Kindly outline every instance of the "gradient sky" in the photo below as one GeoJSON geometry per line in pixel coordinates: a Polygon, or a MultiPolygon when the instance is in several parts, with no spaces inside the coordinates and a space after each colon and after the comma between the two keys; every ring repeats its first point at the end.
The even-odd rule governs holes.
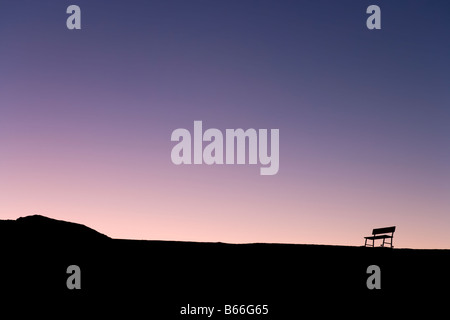
{"type": "Polygon", "coordinates": [[[63,1],[1,0],[0,9],[0,220],[35,214],[81,223],[115,238],[236,242],[268,242],[361,245],[374,227],[397,226],[394,246],[414,248],[450,248],[450,1],[251,1],[185,1],[63,1]],[[203,128],[278,128],[280,132],[280,170],[276,176],[260,176],[259,165],[174,165],[170,159],[172,131],[178,128],[193,130],[193,120],[203,120],[203,128]],[[82,7],[82,31],[66,29],[66,8],[73,3],[82,7]],[[366,8],[373,3],[381,6],[382,30],[366,29],[366,8]]]}

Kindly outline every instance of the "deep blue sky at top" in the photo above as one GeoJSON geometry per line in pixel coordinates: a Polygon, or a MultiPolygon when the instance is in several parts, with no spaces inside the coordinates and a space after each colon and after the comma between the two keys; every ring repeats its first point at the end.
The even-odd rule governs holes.
{"type": "MultiPolygon", "coordinates": [[[[0,142],[10,158],[3,168],[9,172],[23,172],[17,160],[33,156],[49,159],[63,153],[69,158],[93,164],[121,155],[120,168],[137,167],[142,172],[172,172],[170,133],[180,127],[191,129],[194,120],[203,120],[205,128],[280,128],[280,171],[276,179],[283,185],[300,189],[316,184],[325,201],[342,186],[356,187],[356,182],[373,191],[393,188],[417,198],[426,193],[442,210],[449,190],[450,136],[450,1],[364,1],[350,0],[328,1],[253,1],[202,1],[194,0],[172,1],[19,1],[1,0],[0,8],[0,142]],[[82,12],[82,31],[69,31],[66,27],[66,7],[71,4],[80,5],[82,12]],[[372,4],[380,5],[382,16],[382,30],[368,30],[366,8],[372,4]]],[[[450,220],[439,213],[435,220],[444,219],[443,225],[450,226],[450,220]]],[[[246,179],[261,179],[252,170],[246,179]]],[[[196,168],[195,174],[206,174],[203,168],[196,168]]],[[[288,201],[286,207],[299,206],[288,201]]]]}

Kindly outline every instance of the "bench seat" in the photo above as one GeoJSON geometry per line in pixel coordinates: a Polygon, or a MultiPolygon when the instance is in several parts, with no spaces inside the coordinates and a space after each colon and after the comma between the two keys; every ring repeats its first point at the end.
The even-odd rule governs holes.
{"type": "Polygon", "coordinates": [[[381,245],[381,247],[385,247],[385,245],[389,245],[392,249],[393,247],[393,237],[396,227],[392,226],[393,227],[389,227],[373,229],[372,234],[372,236],[367,236],[363,238],[365,238],[365,242],[364,246],[369,246],[374,247],[375,245],[375,240],[379,239],[383,239],[383,241],[381,245]],[[372,244],[371,245],[367,243],[368,240],[372,240],[372,244]],[[391,239],[390,241],[386,241],[386,239],[391,239]]]}
{"type": "Polygon", "coordinates": [[[373,240],[380,239],[393,238],[393,236],[389,235],[378,235],[376,236],[371,236],[363,237],[366,239],[373,240]]]}

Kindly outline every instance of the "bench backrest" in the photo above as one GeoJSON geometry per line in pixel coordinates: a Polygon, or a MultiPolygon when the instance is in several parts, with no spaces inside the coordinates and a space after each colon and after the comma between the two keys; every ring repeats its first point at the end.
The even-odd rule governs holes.
{"type": "Polygon", "coordinates": [[[374,235],[388,233],[394,233],[396,228],[395,226],[391,226],[393,227],[389,227],[373,229],[372,234],[374,235]]]}

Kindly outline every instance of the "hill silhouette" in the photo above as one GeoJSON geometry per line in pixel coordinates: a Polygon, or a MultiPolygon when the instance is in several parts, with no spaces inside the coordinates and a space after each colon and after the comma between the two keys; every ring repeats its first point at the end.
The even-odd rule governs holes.
{"type": "Polygon", "coordinates": [[[213,306],[221,311],[214,314],[212,319],[283,319],[306,316],[312,312],[317,317],[359,315],[358,310],[364,310],[374,316],[396,311],[403,315],[421,308],[427,309],[433,303],[433,311],[450,284],[450,250],[423,250],[292,244],[237,244],[113,239],[83,225],[37,216],[31,216],[12,220],[0,220],[0,236],[2,248],[2,262],[0,266],[2,291],[8,293],[7,299],[46,306],[58,304],[72,310],[96,312],[104,316],[106,311],[116,315],[122,313],[129,318],[131,313],[151,318],[156,315],[160,319],[198,319],[194,316],[179,315],[182,306],[213,306]],[[268,305],[269,314],[262,317],[224,315],[224,304],[268,305]],[[69,290],[66,286],[67,275],[66,270],[69,265],[78,265],[81,270],[81,290],[69,290]],[[369,290],[366,285],[368,275],[366,271],[369,265],[378,265],[381,269],[381,290],[369,290]]]}
{"type": "Polygon", "coordinates": [[[110,238],[84,225],[60,220],[53,219],[39,215],[33,215],[31,216],[21,217],[16,220],[0,220],[0,239],[4,240],[8,239],[14,241],[32,241],[45,242],[57,240],[59,242],[61,241],[66,243],[80,241],[84,242],[89,241],[100,241],[110,238]]]}

